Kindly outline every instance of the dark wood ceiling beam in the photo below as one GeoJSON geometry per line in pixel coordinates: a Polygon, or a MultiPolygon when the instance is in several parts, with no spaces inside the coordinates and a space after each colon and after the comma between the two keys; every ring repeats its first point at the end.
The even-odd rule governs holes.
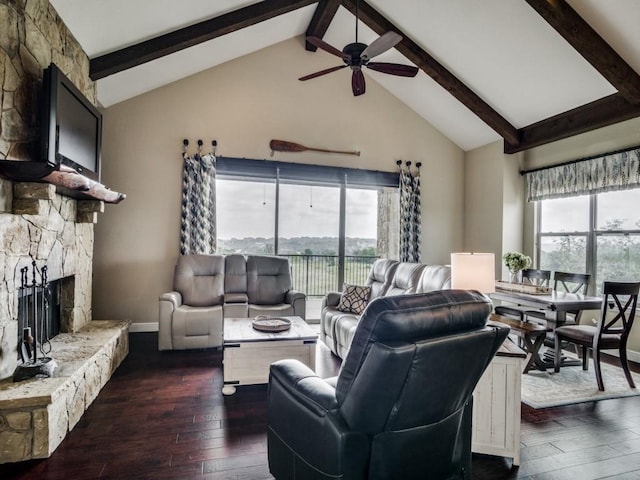
{"type": "MultiPolygon", "coordinates": [[[[306,36],[312,36],[322,39],[326,33],[330,24],[335,16],[341,4],[341,0],[320,0],[308,28],[306,32],[306,36]]],[[[306,50],[313,52],[317,51],[317,47],[308,42],[305,42],[305,46],[306,50]]]]}
{"type": "Polygon", "coordinates": [[[90,60],[90,78],[94,81],[167,55],[259,23],[317,2],[318,0],[266,0],[228,13],[145,41],[95,58],[90,60]]]}
{"type": "Polygon", "coordinates": [[[615,88],[620,92],[627,101],[636,104],[640,103],[640,75],[622,59],[612,47],[608,45],[602,37],[564,0],[527,0],[528,4],[548,23],[610,83],[615,88]]]}
{"type": "MultiPolygon", "coordinates": [[[[510,144],[518,144],[520,139],[517,129],[436,60],[426,52],[397,27],[384,17],[366,2],[361,1],[359,7],[359,16],[362,21],[379,35],[392,30],[402,35],[403,39],[395,48],[439,84],[501,136],[510,144]]],[[[355,15],[355,2],[351,0],[344,0],[343,5],[355,15]]]]}
{"type": "Polygon", "coordinates": [[[509,145],[505,143],[504,153],[515,153],[583,133],[630,119],[640,117],[640,105],[631,105],[619,92],[561,114],[554,116],[520,129],[521,142],[516,145],[509,145]]]}

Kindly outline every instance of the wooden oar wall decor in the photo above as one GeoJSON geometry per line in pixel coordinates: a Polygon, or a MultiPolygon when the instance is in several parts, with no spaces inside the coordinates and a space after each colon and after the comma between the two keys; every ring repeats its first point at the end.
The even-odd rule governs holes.
{"type": "Polygon", "coordinates": [[[281,152],[295,153],[307,151],[311,151],[329,153],[333,153],[360,156],[360,151],[348,151],[334,150],[315,148],[305,146],[298,143],[281,140],[272,139],[269,144],[271,149],[271,157],[276,151],[281,152]]]}

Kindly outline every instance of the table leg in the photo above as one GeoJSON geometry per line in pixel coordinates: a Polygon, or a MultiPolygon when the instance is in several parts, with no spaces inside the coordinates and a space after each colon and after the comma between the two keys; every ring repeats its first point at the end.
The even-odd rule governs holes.
{"type": "Polygon", "coordinates": [[[523,373],[527,373],[533,367],[533,363],[540,370],[545,371],[549,366],[546,362],[541,359],[539,355],[539,351],[545,339],[545,335],[537,335],[534,337],[527,335],[522,336],[527,355],[523,370],[523,373]]]}

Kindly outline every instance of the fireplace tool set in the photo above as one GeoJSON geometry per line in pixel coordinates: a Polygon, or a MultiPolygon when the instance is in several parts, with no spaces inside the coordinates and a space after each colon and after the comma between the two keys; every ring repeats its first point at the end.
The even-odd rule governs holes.
{"type": "Polygon", "coordinates": [[[21,269],[21,284],[18,301],[19,315],[23,320],[22,338],[18,346],[18,353],[21,361],[14,372],[13,379],[16,382],[31,378],[44,378],[51,377],[56,366],[55,360],[48,356],[51,350],[51,344],[48,335],[49,317],[50,313],[49,304],[49,284],[47,276],[47,267],[43,266],[40,272],[40,284],[36,279],[38,271],[35,261],[32,261],[32,269],[31,282],[29,282],[28,266],[21,269]]]}

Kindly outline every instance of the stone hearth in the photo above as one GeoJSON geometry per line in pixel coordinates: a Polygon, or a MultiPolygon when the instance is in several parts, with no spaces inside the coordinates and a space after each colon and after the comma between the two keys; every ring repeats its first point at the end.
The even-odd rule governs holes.
{"type": "Polygon", "coordinates": [[[49,457],[75,425],[128,353],[128,321],[93,321],[76,333],[62,333],[52,340],[52,356],[59,365],[52,378],[32,379],[17,383],[8,379],[0,382],[0,463],[14,462],[32,459],[49,457]]]}

